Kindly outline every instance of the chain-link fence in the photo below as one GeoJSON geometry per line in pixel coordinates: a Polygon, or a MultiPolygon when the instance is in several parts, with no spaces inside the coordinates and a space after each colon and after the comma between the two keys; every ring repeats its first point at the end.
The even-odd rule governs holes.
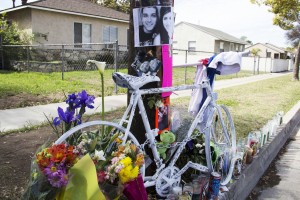
{"type": "Polygon", "coordinates": [[[200,62],[198,61],[205,58],[209,58],[215,54],[215,52],[197,51],[191,50],[177,49],[173,49],[173,66],[180,65],[187,63],[195,63],[200,62]]]}
{"type": "Polygon", "coordinates": [[[116,70],[123,68],[127,68],[128,58],[128,53],[127,46],[123,45],[119,45],[117,43],[110,43],[104,44],[100,43],[84,44],[58,44],[36,45],[3,45],[0,50],[1,56],[1,69],[10,70],[44,72],[62,72],[62,78],[64,72],[72,71],[95,70],[95,65],[86,65],[87,60],[95,60],[105,62],[107,63],[107,68],[112,68],[116,70]]]}

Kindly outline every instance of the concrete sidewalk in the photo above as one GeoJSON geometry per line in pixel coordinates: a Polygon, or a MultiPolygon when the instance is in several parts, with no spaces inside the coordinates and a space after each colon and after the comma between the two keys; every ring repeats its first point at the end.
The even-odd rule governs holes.
{"type": "MultiPolygon", "coordinates": [[[[51,118],[57,116],[57,108],[60,107],[64,108],[68,105],[64,102],[58,103],[28,107],[23,108],[2,110],[0,112],[0,132],[4,132],[19,129],[28,126],[38,125],[46,121],[45,115],[51,118]]],[[[289,74],[292,72],[287,73],[277,73],[258,75],[242,78],[238,78],[227,80],[216,81],[214,87],[215,90],[226,88],[234,86],[241,85],[254,82],[277,77],[289,74]]],[[[105,97],[105,112],[109,111],[114,110],[120,107],[126,106],[127,100],[127,95],[118,95],[114,96],[109,96],[105,97]]],[[[101,113],[101,97],[95,99],[95,109],[87,109],[87,114],[101,113]]],[[[192,90],[186,90],[177,92],[170,97],[175,98],[186,96],[190,96],[192,90]]]]}

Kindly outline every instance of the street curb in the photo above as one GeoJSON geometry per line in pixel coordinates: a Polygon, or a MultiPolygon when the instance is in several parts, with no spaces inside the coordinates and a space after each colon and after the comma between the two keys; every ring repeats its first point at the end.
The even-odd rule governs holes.
{"type": "Polygon", "coordinates": [[[229,200],[238,199],[236,200],[246,199],[249,195],[258,182],[261,177],[268,168],[271,163],[275,158],[283,146],[287,141],[291,137],[295,136],[300,127],[300,100],[283,118],[283,125],[279,126],[276,132],[276,136],[270,137],[270,139],[260,150],[258,155],[254,158],[252,163],[246,166],[242,171],[240,178],[232,183],[229,188],[229,192],[224,194],[225,199],[231,199],[229,200]]]}

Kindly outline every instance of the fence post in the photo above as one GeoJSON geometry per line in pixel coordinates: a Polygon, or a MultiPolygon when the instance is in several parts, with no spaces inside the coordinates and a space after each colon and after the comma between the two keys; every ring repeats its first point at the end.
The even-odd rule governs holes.
{"type": "MultiPolygon", "coordinates": [[[[186,80],[187,76],[186,78],[187,74],[187,66],[185,66],[185,79],[184,83],[186,84],[186,80]]],[[[185,53],[185,64],[187,64],[187,58],[188,50],[186,50],[185,53]]]]}
{"type": "Polygon", "coordinates": [[[62,62],[62,80],[64,80],[64,66],[65,68],[64,63],[64,46],[62,43],[62,54],[61,58],[62,62]]]}
{"type": "Polygon", "coordinates": [[[4,57],[3,52],[4,52],[2,40],[2,36],[0,34],[0,40],[1,54],[1,58],[2,64],[1,65],[1,69],[4,69],[4,57]]]}
{"type": "Polygon", "coordinates": [[[260,57],[258,57],[257,68],[257,74],[259,74],[259,69],[260,61],[260,57]]]}
{"type": "Polygon", "coordinates": [[[27,61],[27,70],[29,74],[29,46],[26,46],[26,55],[27,59],[26,57],[27,61]]]}
{"type": "MultiPolygon", "coordinates": [[[[119,52],[117,51],[119,51],[118,40],[116,40],[115,47],[114,62],[114,64],[115,72],[119,71],[118,70],[118,56],[119,52]]],[[[115,84],[115,94],[119,93],[118,92],[118,88],[116,82],[115,84]]]]}
{"type": "Polygon", "coordinates": [[[252,57],[254,58],[254,62],[253,71],[253,75],[255,75],[255,70],[256,60],[256,56],[252,57]]]}

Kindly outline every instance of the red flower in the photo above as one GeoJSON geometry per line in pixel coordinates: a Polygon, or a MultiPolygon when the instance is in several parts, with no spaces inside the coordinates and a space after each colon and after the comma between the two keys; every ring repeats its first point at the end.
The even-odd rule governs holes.
{"type": "Polygon", "coordinates": [[[50,164],[50,158],[49,158],[45,156],[45,152],[40,152],[42,153],[38,153],[36,156],[37,163],[41,170],[42,170],[50,164]]]}
{"type": "Polygon", "coordinates": [[[209,58],[204,58],[206,59],[201,59],[200,62],[202,62],[203,65],[207,66],[209,61],[209,58]]]}
{"type": "Polygon", "coordinates": [[[106,175],[105,171],[101,171],[97,173],[98,182],[101,183],[103,183],[105,181],[105,177],[106,175]]]}
{"type": "Polygon", "coordinates": [[[51,161],[57,163],[64,161],[66,158],[66,151],[65,146],[64,144],[61,144],[57,145],[53,145],[52,147],[48,148],[47,152],[52,155],[51,157],[51,161]]]}

